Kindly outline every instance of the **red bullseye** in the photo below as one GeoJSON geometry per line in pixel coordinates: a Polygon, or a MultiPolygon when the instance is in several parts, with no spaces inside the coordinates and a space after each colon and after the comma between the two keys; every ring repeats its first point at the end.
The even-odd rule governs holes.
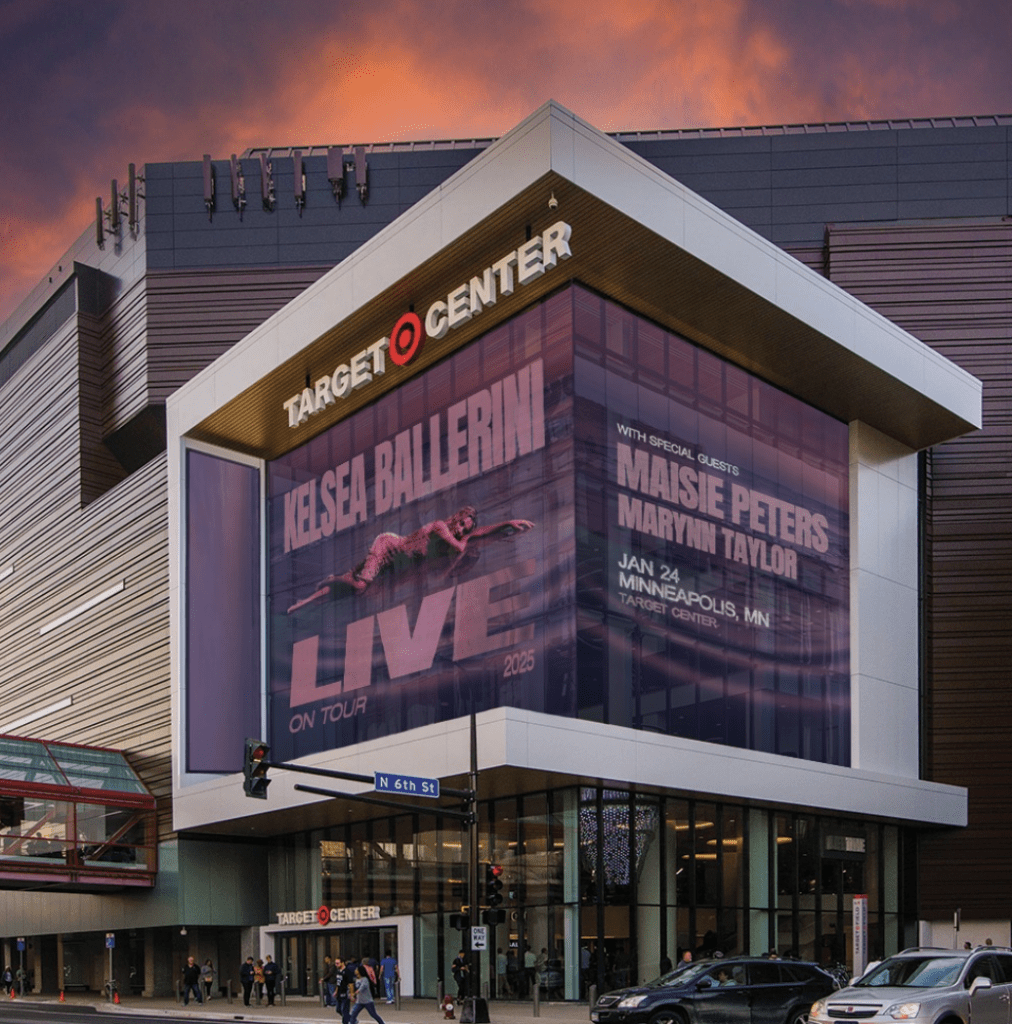
{"type": "Polygon", "coordinates": [[[320,925],[327,925],[330,921],[330,910],[325,904],[319,907],[317,914],[317,918],[320,925]]]}
{"type": "Polygon", "coordinates": [[[401,316],[395,325],[391,333],[389,351],[390,357],[395,364],[403,366],[410,362],[422,349],[424,341],[423,328],[419,317],[414,312],[407,312],[401,316]]]}

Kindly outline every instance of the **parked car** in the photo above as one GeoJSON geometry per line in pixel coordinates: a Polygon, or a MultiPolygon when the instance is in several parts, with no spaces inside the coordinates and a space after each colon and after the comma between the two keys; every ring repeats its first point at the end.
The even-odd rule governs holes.
{"type": "Polygon", "coordinates": [[[849,1021],[860,1021],[864,1024],[895,1024],[900,1021],[916,1024],[974,1024],[1009,1024],[1009,1007],[1012,994],[1012,949],[984,946],[969,950],[922,948],[908,949],[873,966],[851,985],[818,1001],[811,1007],[809,1024],[838,1024],[849,1021]]]}
{"type": "Polygon", "coordinates": [[[701,961],[685,965],[647,984],[607,993],[599,998],[590,1015],[594,1024],[805,1024],[811,1003],[836,990],[837,985],[833,978],[814,963],[750,957],[736,957],[701,961]]]}

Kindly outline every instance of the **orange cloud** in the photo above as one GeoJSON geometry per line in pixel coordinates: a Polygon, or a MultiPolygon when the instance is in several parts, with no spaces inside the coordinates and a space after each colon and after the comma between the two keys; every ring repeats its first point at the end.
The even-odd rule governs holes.
{"type": "MultiPolygon", "coordinates": [[[[291,0],[292,8],[235,20],[233,48],[221,31],[201,33],[188,22],[200,3],[178,0],[175,5],[116,8],[94,55],[75,51],[42,79],[51,93],[23,100],[63,110],[94,81],[99,100],[87,105],[88,131],[78,130],[72,155],[46,132],[43,113],[10,152],[29,153],[36,138],[30,195],[0,197],[0,317],[4,316],[93,219],[95,195],[107,195],[110,177],[125,178],[127,164],[199,158],[206,151],[219,159],[252,146],[319,145],[391,140],[498,136],[551,97],[605,131],[789,123],[937,113],[992,112],[1012,107],[1006,48],[992,39],[994,19],[972,17],[953,0],[788,0],[768,5],[741,0],[672,0],[618,4],[611,0],[504,0],[482,5],[452,0],[434,6],[411,0],[375,0],[328,5],[291,0]],[[988,93],[993,79],[1006,103],[966,99],[988,93]],[[165,38],[181,51],[166,67],[165,38]]],[[[12,181],[25,176],[26,161],[13,168],[0,153],[0,174],[12,181]]]]}

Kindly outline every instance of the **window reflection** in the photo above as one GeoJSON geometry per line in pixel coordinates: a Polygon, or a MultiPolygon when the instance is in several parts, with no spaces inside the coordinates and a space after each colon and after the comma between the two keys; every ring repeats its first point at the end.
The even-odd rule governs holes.
{"type": "MultiPolygon", "coordinates": [[[[688,951],[695,955],[762,953],[772,948],[813,960],[846,960],[850,950],[849,921],[854,890],[869,892],[870,944],[877,949],[902,932],[904,910],[895,895],[904,836],[893,827],[825,818],[612,788],[590,786],[497,799],[479,804],[479,862],[503,866],[503,919],[491,927],[483,978],[492,977],[499,948],[520,964],[527,949],[556,965],[544,971],[545,983],[575,999],[595,983],[602,990],[657,977],[662,963],[688,951]],[[889,883],[885,897],[878,876],[883,872],[889,883]]],[[[437,815],[405,814],[341,827],[319,834],[323,900],[331,906],[377,903],[382,915],[414,915],[429,956],[459,945],[460,934],[449,925],[449,916],[468,903],[468,830],[437,815]]],[[[419,977],[430,977],[431,963],[419,965],[419,977]]]]}
{"type": "Polygon", "coordinates": [[[0,827],[0,876],[16,864],[22,868],[34,866],[72,869],[82,880],[86,880],[88,870],[93,868],[96,874],[112,868],[117,870],[153,872],[155,865],[154,842],[154,816],[152,811],[46,799],[26,796],[3,799],[5,827],[0,827]]]}

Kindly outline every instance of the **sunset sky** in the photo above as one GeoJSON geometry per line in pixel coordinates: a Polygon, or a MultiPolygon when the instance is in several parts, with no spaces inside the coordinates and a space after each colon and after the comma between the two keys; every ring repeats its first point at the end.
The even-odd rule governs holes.
{"type": "Polygon", "coordinates": [[[125,179],[127,164],[227,156],[252,147],[499,136],[551,97],[603,130],[728,126],[1012,112],[1012,0],[445,0],[158,0],[0,0],[0,125],[0,322],[93,221],[96,195],[106,196],[111,178],[125,179]]]}

